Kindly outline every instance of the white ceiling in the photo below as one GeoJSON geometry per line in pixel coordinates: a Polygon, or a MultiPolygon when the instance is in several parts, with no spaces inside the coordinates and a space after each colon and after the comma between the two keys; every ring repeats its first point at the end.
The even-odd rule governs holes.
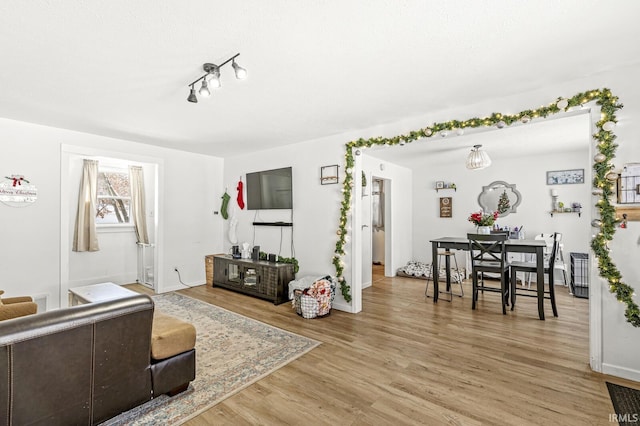
{"type": "MultiPolygon", "coordinates": [[[[187,0],[3,0],[0,4],[0,117],[42,124],[224,157],[324,137],[415,117],[428,118],[437,111],[509,96],[639,63],[640,3],[636,0],[540,0],[530,1],[494,0],[443,1],[427,0],[268,0],[187,0]],[[187,102],[188,84],[202,75],[203,62],[220,63],[239,52],[238,63],[248,70],[248,80],[235,80],[230,64],[221,69],[223,87],[196,104],[187,102]]],[[[494,111],[477,111],[480,116],[494,111]]]]}

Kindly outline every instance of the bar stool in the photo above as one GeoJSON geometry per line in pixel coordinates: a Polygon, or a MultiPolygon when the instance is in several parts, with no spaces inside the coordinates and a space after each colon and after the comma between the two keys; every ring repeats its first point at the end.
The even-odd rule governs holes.
{"type": "MultiPolygon", "coordinates": [[[[449,249],[445,249],[445,251],[438,252],[438,273],[444,259],[446,274],[446,290],[440,290],[439,293],[444,294],[450,294],[448,301],[452,301],[454,295],[460,297],[464,297],[464,292],[462,282],[462,277],[458,266],[456,257],[454,252],[449,249]],[[451,276],[451,258],[453,258],[455,267],[454,270],[456,273],[454,281],[460,285],[460,293],[458,294],[453,292],[451,276]]],[[[425,291],[425,297],[432,297],[428,295],[429,281],[433,279],[432,273],[427,277],[427,281],[425,291]]],[[[432,272],[433,268],[430,269],[432,272]]]]}

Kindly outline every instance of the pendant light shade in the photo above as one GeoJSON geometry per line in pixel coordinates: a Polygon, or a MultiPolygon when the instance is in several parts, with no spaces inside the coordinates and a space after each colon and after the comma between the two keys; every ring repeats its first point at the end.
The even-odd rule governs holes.
{"type": "Polygon", "coordinates": [[[471,170],[483,169],[491,165],[491,160],[486,152],[480,149],[482,145],[475,145],[469,154],[466,163],[466,167],[471,170]]]}

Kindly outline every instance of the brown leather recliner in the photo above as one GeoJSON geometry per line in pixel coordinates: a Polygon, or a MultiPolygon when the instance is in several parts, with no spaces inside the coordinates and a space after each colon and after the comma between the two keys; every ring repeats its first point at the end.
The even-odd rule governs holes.
{"type": "Polygon", "coordinates": [[[152,299],[144,294],[127,298],[72,307],[0,322],[0,425],[45,424],[50,425],[97,424],[152,399],[155,382],[163,386],[155,386],[156,390],[169,391],[195,379],[195,348],[162,361],[151,361],[151,333],[154,307],[152,299]]]}
{"type": "MultiPolygon", "coordinates": [[[[24,297],[0,298],[0,321],[19,317],[34,314],[37,312],[37,305],[31,297],[26,296],[24,297]]],[[[0,296],[5,292],[0,289],[0,296]]]]}

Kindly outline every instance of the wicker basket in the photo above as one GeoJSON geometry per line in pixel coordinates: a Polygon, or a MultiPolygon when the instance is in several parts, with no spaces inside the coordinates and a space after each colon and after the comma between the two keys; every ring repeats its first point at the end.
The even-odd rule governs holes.
{"type": "Polygon", "coordinates": [[[293,296],[292,305],[297,314],[308,319],[320,317],[324,317],[330,314],[331,308],[335,295],[335,285],[333,280],[326,279],[330,282],[328,289],[330,293],[328,297],[318,298],[306,293],[311,289],[309,288],[303,290],[297,289],[293,291],[293,296]]]}

